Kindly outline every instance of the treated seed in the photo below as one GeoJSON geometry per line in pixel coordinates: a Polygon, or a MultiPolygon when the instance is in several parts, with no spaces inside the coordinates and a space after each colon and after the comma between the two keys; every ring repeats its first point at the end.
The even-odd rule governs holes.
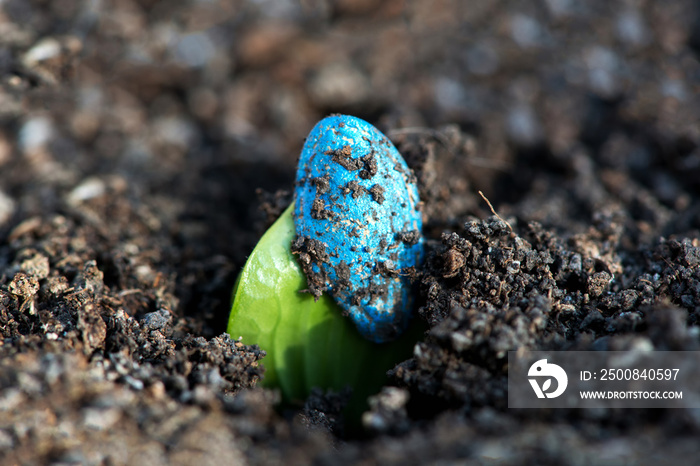
{"type": "Polygon", "coordinates": [[[410,318],[411,308],[409,271],[420,264],[423,254],[422,223],[417,185],[414,176],[392,143],[379,131],[367,122],[351,116],[335,115],[321,120],[307,137],[300,159],[297,174],[294,218],[297,237],[292,248],[299,258],[308,278],[308,290],[317,296],[327,290],[366,339],[378,342],[391,341],[405,329],[410,318]]]}

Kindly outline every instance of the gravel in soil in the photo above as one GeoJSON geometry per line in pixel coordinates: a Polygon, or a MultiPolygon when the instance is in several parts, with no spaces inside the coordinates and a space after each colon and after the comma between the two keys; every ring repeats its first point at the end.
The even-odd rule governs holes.
{"type": "Polygon", "coordinates": [[[377,1],[256,2],[9,0],[0,3],[0,454],[1,464],[245,464],[488,462],[503,464],[681,463],[696,456],[700,419],[693,410],[590,410],[514,411],[507,408],[505,354],[518,348],[576,350],[698,350],[700,334],[700,8],[691,0],[659,2],[541,2],[377,1]],[[350,113],[374,123],[392,139],[417,176],[423,202],[427,258],[417,277],[417,316],[429,327],[410,359],[390,370],[390,384],[370,400],[363,437],[347,436],[339,412],[346,394],[313,393],[302,410],[279,411],[277,393],[256,387],[264,372],[264,352],[223,336],[235,276],[265,228],[287,204],[302,140],[317,120],[332,112],[350,113]]]}

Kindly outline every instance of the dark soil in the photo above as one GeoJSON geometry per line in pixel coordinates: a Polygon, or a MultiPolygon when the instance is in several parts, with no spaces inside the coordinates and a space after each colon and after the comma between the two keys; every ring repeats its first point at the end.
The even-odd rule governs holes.
{"type": "Polygon", "coordinates": [[[697,458],[700,417],[693,410],[508,410],[505,364],[508,351],[518,349],[618,350],[622,349],[697,350],[700,343],[700,8],[693,0],[619,2],[546,0],[492,2],[376,0],[295,1],[71,0],[7,0],[0,3],[0,464],[403,464],[420,463],[565,464],[687,464],[697,458]],[[417,175],[422,195],[428,258],[419,274],[416,312],[429,328],[409,359],[391,370],[391,384],[370,401],[363,436],[343,435],[340,411],[347,394],[313,393],[302,411],[275,409],[279,394],[255,386],[264,373],[263,352],[223,336],[236,274],[266,227],[289,202],[298,154],[306,134],[320,118],[332,112],[351,113],[376,125],[392,139],[417,175]],[[501,217],[493,215],[480,190],[501,217]]]}

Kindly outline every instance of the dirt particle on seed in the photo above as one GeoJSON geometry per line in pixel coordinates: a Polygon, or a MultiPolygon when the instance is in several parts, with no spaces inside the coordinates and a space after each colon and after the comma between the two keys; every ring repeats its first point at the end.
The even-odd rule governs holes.
{"type": "Polygon", "coordinates": [[[419,231],[415,230],[408,230],[410,231],[405,231],[397,233],[397,239],[402,242],[410,246],[414,245],[418,243],[421,235],[419,231]]]}
{"type": "Polygon", "coordinates": [[[352,193],[353,199],[358,199],[363,195],[368,193],[368,190],[357,181],[352,179],[343,189],[343,193],[346,194],[352,193]]]}
{"type": "Polygon", "coordinates": [[[335,284],[338,290],[341,290],[349,288],[351,283],[350,281],[351,275],[350,269],[346,261],[342,261],[335,267],[335,271],[337,276],[337,280],[335,284]]]}
{"type": "Polygon", "coordinates": [[[317,298],[321,296],[328,288],[328,278],[321,264],[330,262],[329,253],[325,244],[315,239],[301,236],[297,236],[291,246],[291,252],[299,257],[299,262],[307,278],[307,289],[301,291],[312,293],[317,298]]]}
{"type": "Polygon", "coordinates": [[[312,204],[311,213],[311,217],[318,220],[325,219],[330,219],[333,217],[333,213],[330,210],[326,209],[325,202],[320,198],[315,198],[312,204]]]}
{"type": "Polygon", "coordinates": [[[370,179],[376,175],[378,171],[378,164],[375,157],[374,153],[370,153],[361,158],[363,168],[360,173],[360,177],[365,180],[370,179]]]}
{"type": "Polygon", "coordinates": [[[379,185],[374,185],[369,191],[372,196],[373,200],[381,205],[384,201],[384,193],[385,191],[383,187],[379,185]]]}
{"type": "Polygon", "coordinates": [[[332,156],[331,160],[336,163],[337,163],[347,170],[352,171],[360,170],[363,165],[363,161],[358,158],[352,158],[352,150],[351,146],[344,146],[343,148],[326,152],[326,154],[332,156]]]}
{"type": "Polygon", "coordinates": [[[388,260],[376,263],[376,267],[377,273],[390,278],[395,277],[399,275],[395,262],[392,260],[388,260]]]}
{"type": "Polygon", "coordinates": [[[324,194],[328,192],[330,188],[330,179],[328,175],[321,177],[317,177],[312,180],[312,183],[316,188],[317,195],[324,194]]]}

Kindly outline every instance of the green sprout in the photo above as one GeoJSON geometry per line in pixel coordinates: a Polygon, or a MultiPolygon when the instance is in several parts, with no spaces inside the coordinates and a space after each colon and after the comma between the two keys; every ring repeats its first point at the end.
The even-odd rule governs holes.
{"type": "Polygon", "coordinates": [[[349,319],[345,317],[331,297],[325,294],[316,300],[311,294],[302,292],[306,289],[306,277],[290,249],[295,233],[292,204],[261,238],[238,277],[227,330],[231,337],[249,345],[256,344],[267,353],[263,361],[266,371],[261,385],[280,390],[284,402],[298,405],[308,396],[314,387],[338,392],[348,386],[353,389],[347,410],[356,418],[365,409],[367,396],[378,392],[387,381],[386,372],[399,362],[409,357],[420,330],[415,323],[412,329],[391,343],[377,344],[363,338],[349,319]]]}

